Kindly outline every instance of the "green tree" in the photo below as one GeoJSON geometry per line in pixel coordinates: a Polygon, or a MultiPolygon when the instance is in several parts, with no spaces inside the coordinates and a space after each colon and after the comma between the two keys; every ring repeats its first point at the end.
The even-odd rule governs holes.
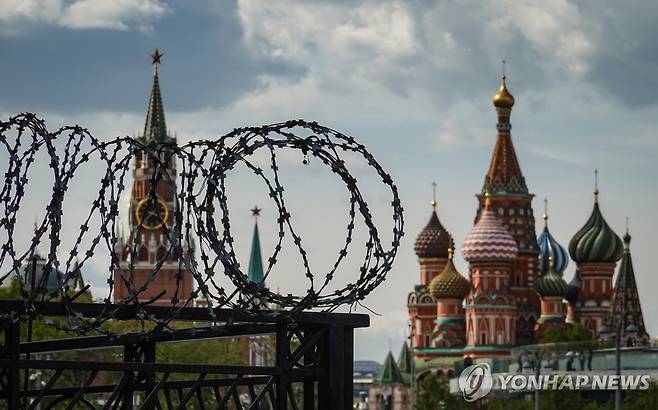
{"type": "Polygon", "coordinates": [[[415,406],[417,410],[462,410],[474,408],[474,405],[466,402],[461,397],[450,394],[449,387],[449,383],[448,379],[441,377],[437,377],[432,374],[428,374],[419,379],[416,386],[415,399],[415,406]]]}
{"type": "Polygon", "coordinates": [[[592,341],[592,333],[579,324],[573,324],[564,328],[550,327],[544,331],[542,342],[545,343],[557,343],[573,342],[592,341]]]}
{"type": "Polygon", "coordinates": [[[623,409],[633,410],[658,409],[658,385],[652,382],[648,390],[641,390],[627,391],[625,394],[623,409]]]}

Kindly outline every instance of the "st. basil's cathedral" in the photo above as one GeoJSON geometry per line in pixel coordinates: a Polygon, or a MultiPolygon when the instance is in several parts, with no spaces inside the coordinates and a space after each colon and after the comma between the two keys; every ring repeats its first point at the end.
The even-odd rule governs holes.
{"type": "Polygon", "coordinates": [[[464,357],[478,358],[508,356],[513,347],[541,342],[543,334],[548,327],[567,327],[578,322],[596,338],[602,333],[617,328],[620,319],[622,332],[632,331],[638,345],[648,344],[649,338],[645,328],[632,264],[630,248],[631,236],[627,233],[622,240],[608,225],[600,209],[598,187],[594,193],[594,203],[590,217],[571,239],[567,250],[551,235],[546,212],[541,234],[537,238],[532,200],[534,196],[529,190],[519,164],[512,140],[510,116],[515,101],[508,88],[503,74],[500,88],[493,98],[497,119],[497,134],[491,162],[481,191],[477,194],[478,204],[473,227],[461,245],[461,252],[469,267],[467,275],[462,275],[454,265],[454,239],[438,218],[436,197],[432,202],[432,211],[428,223],[418,236],[414,247],[420,267],[420,281],[408,295],[407,304],[411,327],[411,350],[417,360],[431,361],[442,358],[453,360],[464,357]],[[576,264],[576,273],[568,284],[563,276],[570,259],[576,264]],[[613,287],[613,275],[620,260],[617,278],[613,287]]]}

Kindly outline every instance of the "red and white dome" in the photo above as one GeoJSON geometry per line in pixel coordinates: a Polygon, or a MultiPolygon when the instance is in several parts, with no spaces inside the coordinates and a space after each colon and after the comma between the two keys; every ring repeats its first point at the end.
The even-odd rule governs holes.
{"type": "Polygon", "coordinates": [[[482,214],[479,220],[471,230],[462,245],[462,254],[464,259],[469,262],[482,261],[507,261],[515,258],[518,251],[518,247],[513,237],[497,218],[493,212],[491,207],[490,200],[487,196],[482,214]]]}

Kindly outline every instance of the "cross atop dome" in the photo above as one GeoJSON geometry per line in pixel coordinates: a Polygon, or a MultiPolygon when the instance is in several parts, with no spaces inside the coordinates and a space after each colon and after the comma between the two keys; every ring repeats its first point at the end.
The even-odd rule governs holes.
{"type": "Polygon", "coordinates": [[[437,203],[436,200],[436,192],[437,184],[434,180],[432,183],[433,193],[433,198],[431,202],[432,207],[435,212],[436,210],[437,203]]]}
{"type": "Polygon", "coordinates": [[[515,102],[514,98],[508,90],[506,86],[506,78],[505,67],[506,61],[502,59],[502,66],[501,85],[498,91],[493,98],[493,103],[495,107],[511,109],[515,102]]]}

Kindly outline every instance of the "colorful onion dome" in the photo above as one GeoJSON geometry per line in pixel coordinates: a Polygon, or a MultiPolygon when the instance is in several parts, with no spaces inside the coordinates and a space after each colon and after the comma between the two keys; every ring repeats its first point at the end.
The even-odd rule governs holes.
{"type": "Polygon", "coordinates": [[[448,249],[452,247],[453,242],[450,234],[443,226],[439,220],[436,210],[436,200],[432,200],[432,213],[429,222],[419,234],[416,239],[414,247],[415,252],[419,258],[448,258],[448,249]]]}
{"type": "Polygon", "coordinates": [[[471,230],[462,245],[462,254],[465,260],[469,262],[480,261],[506,261],[514,259],[517,255],[518,249],[516,242],[512,236],[496,217],[492,210],[489,193],[485,193],[485,205],[479,220],[471,230]]]}
{"type": "Polygon", "coordinates": [[[567,267],[569,258],[566,249],[557,242],[548,229],[548,214],[546,211],[543,216],[544,220],[544,228],[537,240],[540,252],[539,256],[540,262],[540,270],[543,274],[549,271],[549,259],[553,259],[553,267],[556,273],[557,273],[561,276],[566,268],[567,267]]]}
{"type": "Polygon", "coordinates": [[[429,287],[430,294],[436,299],[447,299],[445,298],[461,299],[465,298],[471,288],[470,283],[467,279],[458,272],[453,262],[453,250],[451,247],[448,251],[448,262],[445,267],[444,270],[431,281],[429,287]]]}
{"type": "Polygon", "coordinates": [[[501,85],[498,91],[493,98],[493,106],[501,108],[512,108],[515,102],[514,98],[508,90],[506,86],[506,77],[504,73],[501,78],[501,85]]]}
{"type": "Polygon", "coordinates": [[[567,292],[564,298],[569,302],[573,304],[578,300],[579,295],[582,285],[581,274],[577,269],[575,274],[571,281],[569,282],[567,292]]]}
{"type": "Polygon", "coordinates": [[[609,226],[600,212],[598,200],[598,188],[595,192],[595,202],[593,210],[588,220],[582,228],[574,235],[569,244],[569,252],[573,260],[579,263],[590,262],[615,262],[622,258],[623,252],[623,246],[622,241],[619,237],[609,226]]]}
{"type": "Polygon", "coordinates": [[[564,297],[568,290],[568,286],[564,279],[555,271],[553,261],[551,257],[549,257],[549,268],[547,272],[540,277],[536,284],[536,289],[541,297],[564,297]]]}

